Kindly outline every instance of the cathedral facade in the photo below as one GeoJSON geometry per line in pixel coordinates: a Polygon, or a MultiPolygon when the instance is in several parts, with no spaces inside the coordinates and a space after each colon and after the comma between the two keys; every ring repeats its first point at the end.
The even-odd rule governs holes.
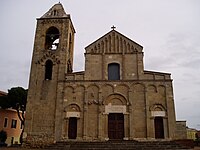
{"type": "Polygon", "coordinates": [[[62,4],[58,3],[51,8],[42,17],[37,19],[37,24],[32,59],[28,96],[27,110],[26,114],[25,131],[27,134],[27,141],[36,142],[41,141],[45,142],[77,140],[93,141],[98,140],[103,141],[115,139],[122,140],[140,140],[163,139],[173,139],[175,135],[175,114],[172,79],[169,73],[157,72],[144,70],[143,57],[143,47],[114,29],[99,38],[85,48],[85,71],[77,72],[72,72],[74,47],[74,38],[75,30],[71,20],[70,15],[65,13],[62,4]]]}

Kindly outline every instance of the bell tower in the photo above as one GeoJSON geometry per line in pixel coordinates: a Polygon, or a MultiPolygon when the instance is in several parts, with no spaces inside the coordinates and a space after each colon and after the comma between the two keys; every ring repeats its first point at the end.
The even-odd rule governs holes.
{"type": "Polygon", "coordinates": [[[48,142],[51,141],[59,140],[59,135],[61,131],[61,127],[59,125],[62,120],[61,106],[63,94],[64,82],[66,73],[72,73],[73,59],[74,37],[75,31],[69,14],[66,13],[61,3],[57,3],[51,8],[41,17],[37,19],[37,24],[33,51],[29,84],[28,97],[27,101],[25,131],[27,134],[27,140],[31,140],[40,141],[40,140],[48,142]]]}

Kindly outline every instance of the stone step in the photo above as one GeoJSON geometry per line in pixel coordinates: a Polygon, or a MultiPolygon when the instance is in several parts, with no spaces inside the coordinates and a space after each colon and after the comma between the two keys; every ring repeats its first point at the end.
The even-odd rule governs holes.
{"type": "Polygon", "coordinates": [[[191,148],[184,147],[175,143],[176,142],[170,141],[147,141],[143,142],[131,141],[109,141],[107,142],[58,142],[56,143],[45,147],[44,149],[49,150],[176,150],[174,149],[180,150],[184,150],[189,149],[191,148]]]}

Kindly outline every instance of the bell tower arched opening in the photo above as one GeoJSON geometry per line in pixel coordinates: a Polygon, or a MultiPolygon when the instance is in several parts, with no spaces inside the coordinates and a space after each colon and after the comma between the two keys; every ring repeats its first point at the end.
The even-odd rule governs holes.
{"type": "Polygon", "coordinates": [[[59,30],[55,27],[51,27],[47,30],[45,40],[45,49],[52,50],[56,50],[58,48],[59,44],[59,30]]]}

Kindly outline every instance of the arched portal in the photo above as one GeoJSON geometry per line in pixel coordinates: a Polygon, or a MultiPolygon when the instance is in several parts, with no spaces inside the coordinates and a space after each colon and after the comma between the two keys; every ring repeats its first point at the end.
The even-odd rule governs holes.
{"type": "Polygon", "coordinates": [[[116,139],[121,140],[127,137],[128,130],[127,126],[128,126],[127,100],[126,99],[123,95],[119,94],[112,94],[105,99],[103,104],[105,105],[105,115],[106,113],[107,120],[106,125],[107,123],[107,129],[105,129],[107,133],[108,139],[116,139]]]}
{"type": "Polygon", "coordinates": [[[70,139],[76,139],[79,131],[76,129],[78,129],[78,125],[80,125],[79,121],[78,121],[80,117],[80,107],[76,104],[71,104],[69,105],[68,105],[65,111],[66,111],[66,115],[67,121],[66,126],[67,124],[67,138],[70,139]]]}
{"type": "Polygon", "coordinates": [[[150,107],[152,117],[154,117],[154,130],[155,135],[154,135],[156,139],[161,139],[165,138],[164,118],[166,116],[166,112],[165,109],[162,104],[154,104],[154,105],[150,107]]]}

